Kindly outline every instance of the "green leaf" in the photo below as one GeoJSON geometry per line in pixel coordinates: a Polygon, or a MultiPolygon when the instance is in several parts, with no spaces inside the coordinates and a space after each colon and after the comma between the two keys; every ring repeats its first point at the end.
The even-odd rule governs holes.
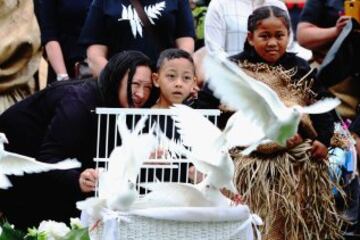
{"type": "Polygon", "coordinates": [[[28,233],[26,234],[24,239],[27,240],[47,240],[47,236],[46,232],[40,232],[34,227],[28,229],[28,233]]]}
{"type": "Polygon", "coordinates": [[[4,223],[2,226],[2,232],[0,236],[0,240],[23,240],[25,235],[24,233],[18,230],[13,229],[9,223],[4,223]]]}
{"type": "Polygon", "coordinates": [[[64,240],[90,240],[90,238],[88,232],[88,228],[82,228],[80,229],[74,229],[69,232],[63,239],[64,240]]]}

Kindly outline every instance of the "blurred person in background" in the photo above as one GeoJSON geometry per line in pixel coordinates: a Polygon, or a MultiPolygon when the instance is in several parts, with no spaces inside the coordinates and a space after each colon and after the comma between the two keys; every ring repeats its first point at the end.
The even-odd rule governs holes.
{"type": "Polygon", "coordinates": [[[179,48],[192,53],[194,50],[194,39],[195,35],[192,15],[188,0],[138,0],[139,8],[143,10],[139,13],[137,9],[132,5],[136,2],[124,0],[94,0],[91,5],[80,39],[81,43],[87,47],[87,57],[93,74],[97,76],[110,57],[123,50],[137,50],[142,52],[149,56],[155,66],[158,57],[161,51],[168,48],[179,48]]]}
{"type": "Polygon", "coordinates": [[[61,80],[66,80],[77,77],[75,69],[76,64],[82,62],[86,56],[86,49],[78,43],[79,36],[86,17],[90,5],[92,0],[37,0],[38,15],[41,31],[41,36],[42,44],[44,47],[46,57],[49,63],[48,72],[48,83],[61,80]]]}
{"type": "Polygon", "coordinates": [[[340,99],[342,103],[337,109],[341,117],[353,119],[356,114],[356,109],[360,102],[360,90],[359,67],[353,64],[360,62],[355,59],[360,51],[360,42],[359,25],[356,21],[350,22],[351,17],[344,15],[344,0],[307,0],[301,15],[297,28],[297,39],[300,45],[313,51],[312,67],[321,67],[318,76],[318,81],[322,81],[322,84],[328,88],[330,92],[340,99]],[[342,42],[338,42],[339,51],[330,53],[329,56],[334,54],[334,61],[340,58],[339,64],[335,64],[326,70],[331,73],[325,77],[321,74],[324,59],[331,47],[341,34],[343,38],[342,42]],[[347,33],[342,33],[347,24],[352,24],[354,29],[349,29],[347,33]]]}
{"type": "MultiPolygon", "coordinates": [[[[284,2],[279,0],[212,0],[209,5],[205,21],[205,45],[208,51],[213,51],[212,47],[222,47],[229,55],[233,55],[243,51],[245,42],[247,37],[247,24],[248,18],[253,11],[257,8],[271,5],[276,6],[284,10],[289,14],[284,2]]],[[[293,43],[293,33],[291,29],[288,50],[292,51],[293,43]]]]}

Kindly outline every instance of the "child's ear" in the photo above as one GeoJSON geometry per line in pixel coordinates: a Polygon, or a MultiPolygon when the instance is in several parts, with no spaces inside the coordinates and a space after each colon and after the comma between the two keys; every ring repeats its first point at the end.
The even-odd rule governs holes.
{"type": "Polygon", "coordinates": [[[158,84],[159,77],[158,73],[152,73],[152,79],[153,85],[158,88],[159,88],[159,82],[158,84]]]}
{"type": "Polygon", "coordinates": [[[254,46],[253,39],[253,33],[252,32],[248,32],[247,37],[247,39],[248,43],[252,46],[254,46]]]}

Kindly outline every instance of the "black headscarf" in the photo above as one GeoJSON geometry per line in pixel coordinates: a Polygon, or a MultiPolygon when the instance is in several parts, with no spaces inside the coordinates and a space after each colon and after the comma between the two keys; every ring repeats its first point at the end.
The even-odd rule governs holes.
{"type": "MultiPolygon", "coordinates": [[[[123,79],[127,72],[129,70],[128,78],[127,91],[127,95],[129,107],[133,107],[132,95],[131,91],[131,87],[134,75],[138,66],[147,66],[151,69],[151,62],[149,58],[141,52],[137,51],[130,50],[128,51],[123,51],[119,53],[114,55],[109,61],[105,67],[101,72],[98,81],[98,86],[100,93],[100,95],[103,100],[105,107],[119,107],[120,105],[118,97],[119,86],[120,86],[123,79]]],[[[152,90],[150,97],[145,106],[150,106],[155,100],[155,96],[152,90]]]]}

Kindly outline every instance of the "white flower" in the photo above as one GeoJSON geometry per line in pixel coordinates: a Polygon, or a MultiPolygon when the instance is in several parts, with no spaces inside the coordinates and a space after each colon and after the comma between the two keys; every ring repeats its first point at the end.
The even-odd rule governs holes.
{"type": "Polygon", "coordinates": [[[71,229],[79,229],[83,228],[83,226],[79,218],[70,218],[70,223],[71,229]]]}
{"type": "Polygon", "coordinates": [[[2,227],[0,225],[0,237],[2,233],[2,227]]]}
{"type": "Polygon", "coordinates": [[[39,232],[45,232],[47,235],[47,240],[55,240],[65,236],[70,230],[64,223],[60,223],[55,221],[49,220],[47,221],[42,221],[39,226],[38,229],[39,232]]]}

